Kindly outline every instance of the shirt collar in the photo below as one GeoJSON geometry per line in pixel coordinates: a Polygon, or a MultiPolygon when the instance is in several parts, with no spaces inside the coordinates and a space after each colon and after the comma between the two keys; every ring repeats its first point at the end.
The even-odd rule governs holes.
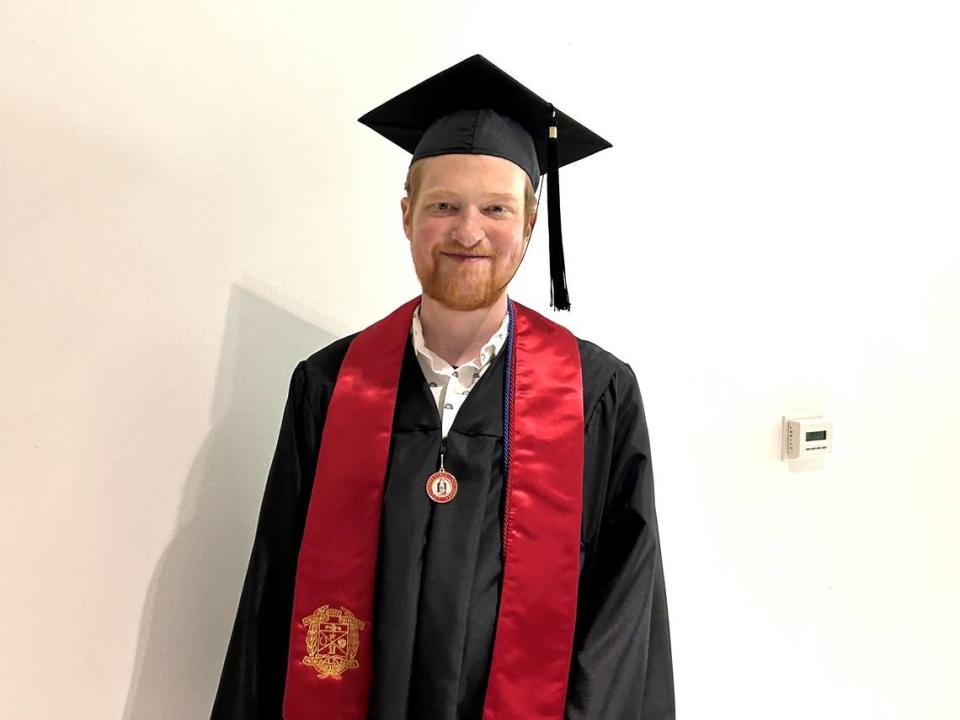
{"type": "MultiPolygon", "coordinates": [[[[450,375],[454,369],[448,362],[425,346],[421,322],[419,316],[420,305],[418,305],[413,314],[411,331],[416,352],[427,360],[432,370],[439,374],[450,375]]],[[[481,348],[480,355],[461,365],[471,365],[479,370],[492,361],[502,348],[506,340],[509,326],[509,313],[506,313],[500,326],[481,348]]]]}

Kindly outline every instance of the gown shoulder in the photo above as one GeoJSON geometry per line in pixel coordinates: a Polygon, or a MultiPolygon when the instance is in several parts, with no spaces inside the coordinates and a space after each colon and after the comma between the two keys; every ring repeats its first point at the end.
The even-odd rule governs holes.
{"type": "Polygon", "coordinates": [[[311,400],[318,401],[328,397],[335,383],[344,359],[350,345],[359,332],[355,332],[334,341],[300,361],[295,372],[302,373],[306,390],[311,400]]]}
{"type": "Polygon", "coordinates": [[[584,421],[588,426],[598,411],[601,403],[608,405],[616,402],[618,396],[626,384],[636,384],[636,379],[629,365],[614,354],[591,341],[577,337],[581,359],[583,382],[584,408],[584,421]]]}

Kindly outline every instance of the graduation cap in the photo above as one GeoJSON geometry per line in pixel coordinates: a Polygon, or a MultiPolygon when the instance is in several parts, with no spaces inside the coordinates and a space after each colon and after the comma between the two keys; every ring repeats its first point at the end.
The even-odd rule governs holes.
{"type": "Polygon", "coordinates": [[[547,175],[551,292],[551,305],[560,310],[570,310],[565,274],[560,216],[558,168],[610,147],[609,143],[541,98],[478,53],[440,72],[363,115],[359,121],[411,153],[411,164],[420,158],[444,154],[482,154],[498,156],[512,161],[523,169],[537,189],[542,173],[547,175]]]}

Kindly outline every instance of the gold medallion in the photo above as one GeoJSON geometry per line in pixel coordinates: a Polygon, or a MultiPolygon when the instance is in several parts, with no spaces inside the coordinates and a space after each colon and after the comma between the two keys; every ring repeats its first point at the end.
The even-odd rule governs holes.
{"type": "Polygon", "coordinates": [[[426,486],[426,490],[429,497],[434,501],[440,504],[450,502],[456,496],[458,488],[457,481],[455,477],[441,466],[441,469],[434,473],[427,479],[426,486]]]}
{"type": "Polygon", "coordinates": [[[301,621],[307,626],[307,647],[308,655],[303,658],[303,662],[314,667],[320,678],[341,678],[343,671],[360,667],[356,657],[359,646],[359,634],[366,624],[357,618],[346,608],[332,609],[327,605],[323,605],[301,621]]]}

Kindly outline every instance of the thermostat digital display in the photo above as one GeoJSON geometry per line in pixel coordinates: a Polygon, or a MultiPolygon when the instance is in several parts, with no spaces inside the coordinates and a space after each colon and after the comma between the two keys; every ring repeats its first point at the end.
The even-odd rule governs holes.
{"type": "Polygon", "coordinates": [[[782,415],[782,436],[781,459],[785,461],[808,459],[814,457],[829,454],[832,450],[833,422],[821,416],[792,418],[782,415]]]}

